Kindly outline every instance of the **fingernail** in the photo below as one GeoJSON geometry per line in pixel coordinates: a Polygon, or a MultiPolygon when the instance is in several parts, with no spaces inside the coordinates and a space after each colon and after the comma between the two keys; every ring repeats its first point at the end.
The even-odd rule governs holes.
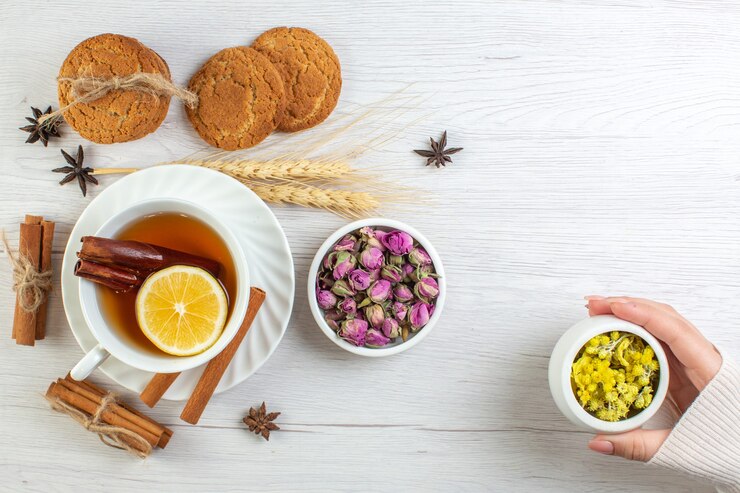
{"type": "Polygon", "coordinates": [[[587,295],[589,296],[584,296],[584,299],[588,301],[595,300],[604,300],[605,298],[604,296],[596,295],[587,295]]]}
{"type": "Polygon", "coordinates": [[[589,442],[588,447],[592,450],[599,453],[606,455],[613,455],[614,451],[614,447],[613,443],[608,441],[602,440],[593,440],[589,442]]]}
{"type": "Polygon", "coordinates": [[[584,305],[585,308],[590,309],[590,305],[588,303],[584,305]]]}

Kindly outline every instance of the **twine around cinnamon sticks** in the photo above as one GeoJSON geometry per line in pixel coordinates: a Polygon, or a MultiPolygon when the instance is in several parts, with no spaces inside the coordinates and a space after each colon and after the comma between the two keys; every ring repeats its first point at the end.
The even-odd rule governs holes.
{"type": "Polygon", "coordinates": [[[71,93],[73,101],[58,110],[41,116],[38,120],[39,124],[55,121],[71,108],[79,104],[89,103],[98,100],[115,90],[124,90],[135,91],[154,96],[176,97],[181,100],[189,107],[195,107],[198,102],[198,96],[187,89],[178,86],[162,75],[155,73],[138,72],[129,75],[106,78],[95,77],[59,78],[59,81],[71,83],[71,93]]]}
{"type": "Polygon", "coordinates": [[[13,322],[12,336],[19,345],[34,345],[36,340],[45,339],[48,293],[52,286],[52,247],[55,224],[38,216],[26,215],[25,222],[20,225],[19,245],[18,254],[13,255],[4,235],[2,239],[13,273],[13,288],[16,293],[16,303],[13,322]]]}
{"type": "Polygon", "coordinates": [[[132,408],[118,401],[113,394],[102,389],[87,381],[75,381],[68,375],[63,379],[58,379],[50,385],[45,397],[55,411],[68,415],[88,430],[97,434],[102,442],[108,446],[125,450],[141,458],[147,457],[155,447],[165,448],[173,434],[171,430],[132,408]]]}

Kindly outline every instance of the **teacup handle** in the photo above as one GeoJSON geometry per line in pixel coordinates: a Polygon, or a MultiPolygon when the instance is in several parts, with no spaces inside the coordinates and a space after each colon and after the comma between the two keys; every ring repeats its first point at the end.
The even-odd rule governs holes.
{"type": "Polygon", "coordinates": [[[109,357],[110,353],[101,346],[103,345],[98,345],[87,353],[73,368],[70,373],[71,378],[77,381],[81,381],[88,377],[91,373],[109,357]]]}

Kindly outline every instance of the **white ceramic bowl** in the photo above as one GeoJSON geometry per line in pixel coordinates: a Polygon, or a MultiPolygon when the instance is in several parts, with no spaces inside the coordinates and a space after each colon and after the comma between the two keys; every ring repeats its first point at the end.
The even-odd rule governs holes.
{"type": "Polygon", "coordinates": [[[79,279],[79,289],[82,311],[92,333],[100,344],[87,354],[74,370],[73,377],[79,379],[89,373],[110,355],[135,368],[151,372],[168,373],[181,372],[204,364],[221,352],[236,334],[246,313],[249,297],[249,289],[250,283],[247,262],[241,245],[232,232],[213,214],[201,206],[181,199],[168,198],[143,201],[129,207],[112,217],[97,231],[96,236],[111,237],[133,221],[151,214],[170,212],[189,215],[208,225],[219,235],[226,245],[233,260],[236,271],[237,289],[231,314],[221,335],[212,346],[201,353],[190,356],[175,356],[160,352],[150,352],[143,350],[125,338],[116,330],[111,327],[100,307],[98,295],[98,285],[85,279],[79,279]]]}
{"type": "Polygon", "coordinates": [[[439,255],[427,238],[416,229],[399,221],[376,217],[356,221],[340,228],[327,238],[318,250],[309,269],[307,287],[309,306],[316,322],[327,337],[341,348],[358,355],[373,357],[387,356],[399,353],[409,349],[421,342],[431,331],[441,316],[446,298],[447,289],[444,269],[439,255]],[[346,235],[367,226],[407,232],[426,250],[432,260],[435,271],[439,276],[439,294],[435,302],[434,311],[428,323],[417,332],[410,335],[407,341],[392,342],[386,346],[378,348],[358,347],[346,341],[337,335],[329,326],[324,319],[323,311],[318,305],[315,291],[318,272],[323,259],[333,245],[346,235]]]}
{"type": "Polygon", "coordinates": [[[585,319],[572,326],[563,334],[554,347],[549,363],[549,384],[552,396],[563,415],[579,427],[600,433],[621,433],[638,428],[655,415],[665,399],[668,387],[669,370],[667,357],[659,341],[644,328],[610,315],[601,315],[585,319]],[[630,418],[614,422],[600,420],[582,408],[571,387],[571,366],[579,351],[592,337],[613,331],[618,331],[632,333],[642,338],[654,351],[660,366],[658,384],[651,403],[648,407],[630,418]]]}

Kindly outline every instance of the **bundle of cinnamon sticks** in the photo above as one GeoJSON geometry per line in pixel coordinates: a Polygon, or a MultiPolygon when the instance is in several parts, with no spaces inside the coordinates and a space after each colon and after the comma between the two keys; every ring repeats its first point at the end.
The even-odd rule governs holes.
{"type": "Polygon", "coordinates": [[[14,288],[17,294],[12,331],[12,336],[19,345],[35,346],[35,341],[44,339],[47,315],[48,292],[51,287],[52,253],[53,238],[55,226],[54,222],[44,220],[42,216],[26,215],[24,223],[20,223],[20,229],[18,257],[14,259],[8,251],[13,266],[14,288]]]}
{"type": "Polygon", "coordinates": [[[132,408],[118,401],[108,392],[87,381],[75,381],[68,375],[63,379],[58,379],[49,386],[46,397],[54,409],[70,416],[91,431],[97,433],[106,445],[123,449],[143,458],[147,456],[154,447],[165,448],[173,434],[171,430],[132,408]]]}
{"type": "Polygon", "coordinates": [[[202,257],[143,242],[111,239],[91,236],[86,236],[81,239],[83,245],[77,254],[79,259],[74,270],[75,275],[108,287],[120,293],[139,287],[148,276],[155,271],[175,265],[187,265],[199,267],[218,277],[221,265],[215,261],[202,257]]]}

